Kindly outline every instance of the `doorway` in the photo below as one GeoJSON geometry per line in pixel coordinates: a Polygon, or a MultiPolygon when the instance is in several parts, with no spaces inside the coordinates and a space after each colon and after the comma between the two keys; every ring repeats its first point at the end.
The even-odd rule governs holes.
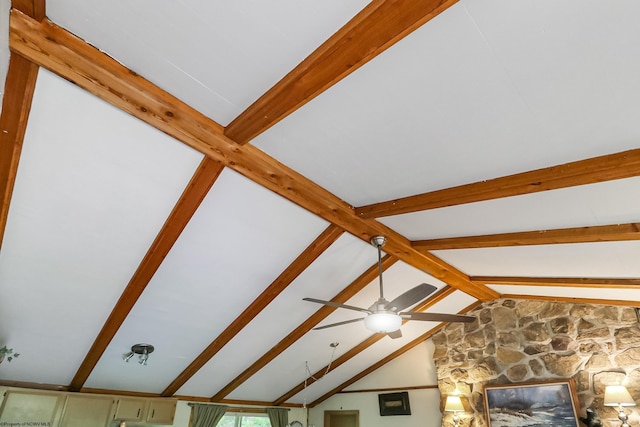
{"type": "Polygon", "coordinates": [[[344,411],[324,411],[324,427],[359,427],[359,410],[346,410],[344,411]]]}

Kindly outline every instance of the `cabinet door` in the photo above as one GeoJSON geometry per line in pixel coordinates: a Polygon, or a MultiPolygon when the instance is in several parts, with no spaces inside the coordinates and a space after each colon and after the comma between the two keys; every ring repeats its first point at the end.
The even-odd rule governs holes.
{"type": "Polygon", "coordinates": [[[177,401],[173,399],[151,399],[146,421],[152,424],[166,424],[171,425],[173,422],[177,401]]]}
{"type": "Polygon", "coordinates": [[[35,425],[52,426],[53,422],[62,400],[62,395],[56,393],[38,392],[16,391],[9,390],[5,393],[4,400],[0,409],[0,426],[21,425],[35,425]]]}
{"type": "Polygon", "coordinates": [[[143,418],[143,414],[146,403],[146,399],[136,398],[119,398],[116,403],[116,407],[115,412],[113,419],[115,420],[136,421],[141,421],[143,418]]]}
{"type": "Polygon", "coordinates": [[[62,427],[106,427],[110,420],[112,408],[115,402],[112,398],[103,396],[83,395],[68,395],[65,404],[59,426],[62,427]]]}

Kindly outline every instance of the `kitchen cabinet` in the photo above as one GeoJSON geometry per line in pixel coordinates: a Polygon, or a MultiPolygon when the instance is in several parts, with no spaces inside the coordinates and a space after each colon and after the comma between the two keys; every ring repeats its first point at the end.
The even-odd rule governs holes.
{"type": "Polygon", "coordinates": [[[26,425],[26,423],[33,423],[30,425],[36,425],[51,426],[60,408],[64,396],[59,393],[53,392],[49,392],[10,390],[6,390],[0,410],[0,426],[7,425],[26,425]]]}
{"type": "Polygon", "coordinates": [[[169,425],[173,424],[177,400],[166,398],[160,399],[149,399],[149,406],[147,414],[146,422],[150,424],[161,425],[169,425]]]}
{"type": "Polygon", "coordinates": [[[106,396],[91,395],[85,394],[68,394],[65,403],[62,413],[59,427],[105,427],[110,422],[113,407],[115,403],[114,398],[106,396]]]}
{"type": "Polygon", "coordinates": [[[119,397],[116,401],[115,406],[115,410],[113,418],[114,420],[135,421],[142,421],[146,405],[148,399],[140,398],[119,397]]]}

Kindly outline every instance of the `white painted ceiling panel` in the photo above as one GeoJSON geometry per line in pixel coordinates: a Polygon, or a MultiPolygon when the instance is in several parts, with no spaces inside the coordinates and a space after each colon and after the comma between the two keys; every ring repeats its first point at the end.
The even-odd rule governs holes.
{"type": "Polygon", "coordinates": [[[123,290],[201,159],[201,155],[187,147],[173,142],[164,134],[138,121],[44,70],[40,70],[30,118],[38,126],[28,127],[23,149],[0,259],[0,288],[4,316],[0,328],[4,337],[11,335],[12,345],[20,349],[25,359],[40,358],[43,348],[55,348],[59,357],[40,361],[47,369],[23,371],[30,363],[19,364],[7,375],[45,383],[68,383],[123,290]],[[39,316],[31,315],[34,308],[39,316]]]}
{"type": "Polygon", "coordinates": [[[434,251],[435,255],[456,266],[466,274],[474,276],[481,276],[485,275],[496,276],[551,277],[634,278],[640,276],[640,266],[637,261],[640,256],[640,241],[620,241],[618,242],[605,242],[570,244],[504,247],[434,251]]]}
{"type": "Polygon", "coordinates": [[[640,188],[640,178],[630,178],[562,189],[448,207],[382,218],[378,220],[412,240],[478,235],[525,231],[631,223],[640,221],[640,198],[628,196],[639,192],[640,188]]]}
{"type": "Polygon", "coordinates": [[[507,0],[476,0],[463,2],[478,28],[509,76],[511,84],[515,86],[534,115],[556,134],[560,143],[553,155],[575,155],[576,144],[580,145],[587,158],[601,153],[603,143],[610,143],[612,148],[621,144],[637,145],[640,124],[634,118],[640,114],[640,106],[637,101],[640,94],[640,82],[634,76],[640,75],[640,62],[634,54],[640,35],[640,28],[634,18],[640,14],[640,4],[632,0],[617,1],[615,8],[605,7],[600,0],[572,0],[563,2],[526,0],[516,4],[507,0]]]}
{"type": "Polygon", "coordinates": [[[130,2],[123,0],[104,2],[89,2],[81,0],[48,0],[47,13],[50,19],[102,50],[143,76],[223,125],[228,123],[285,75],[369,2],[365,0],[330,0],[319,2],[308,0],[287,0],[274,3],[257,0],[228,1],[172,0],[130,2]]]}
{"type": "Polygon", "coordinates": [[[159,393],[246,308],[327,226],[325,222],[234,172],[228,170],[223,172],[145,290],[143,294],[87,382],[89,386],[99,388],[120,388],[159,393]],[[120,378],[121,384],[113,384],[114,378],[110,373],[122,360],[113,356],[126,352],[133,344],[150,341],[159,351],[154,356],[153,377],[144,371],[147,381],[139,382],[135,376],[120,378]]]}

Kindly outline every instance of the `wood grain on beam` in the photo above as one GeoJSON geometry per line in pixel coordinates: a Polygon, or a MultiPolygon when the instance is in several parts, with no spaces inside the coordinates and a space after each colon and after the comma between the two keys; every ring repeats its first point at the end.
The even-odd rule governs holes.
{"type": "Polygon", "coordinates": [[[578,161],[541,169],[435,191],[431,192],[356,208],[356,214],[362,218],[374,218],[402,214],[463,204],[533,193],[618,179],[627,178],[640,175],[640,148],[627,151],[578,161]]]}
{"type": "MultiPolygon", "coordinates": [[[[210,399],[215,402],[220,401],[248,379],[259,371],[319,323],[336,310],[336,308],[327,306],[322,307],[279,342],[259,358],[248,368],[221,389],[210,399]]],[[[378,267],[377,263],[368,269],[334,297],[332,301],[340,303],[344,303],[360,291],[368,284],[378,277],[378,267]]],[[[385,254],[381,261],[383,272],[397,262],[398,259],[385,254]]],[[[284,402],[284,401],[276,403],[275,406],[284,402]]]]}
{"type": "Polygon", "coordinates": [[[568,287],[588,288],[605,289],[609,288],[614,289],[640,289],[640,279],[612,278],[563,278],[541,277],[518,277],[496,276],[474,276],[470,279],[475,282],[487,285],[531,286],[568,287]]]}
{"type": "MultiPolygon", "coordinates": [[[[321,378],[325,375],[357,355],[386,336],[385,334],[373,334],[368,338],[349,350],[332,362],[330,366],[326,366],[322,368],[282,396],[275,400],[273,403],[276,406],[286,401],[300,392],[321,378]]],[[[437,303],[453,293],[456,290],[450,287],[445,287],[438,291],[428,299],[414,307],[411,311],[423,311],[437,303]]],[[[404,320],[403,324],[408,321],[404,320]]]]}
{"type": "Polygon", "coordinates": [[[605,299],[587,298],[556,297],[551,296],[525,295],[503,294],[500,298],[511,299],[529,300],[568,303],[583,304],[606,305],[628,307],[640,307],[640,301],[618,300],[605,299]]]}
{"type": "Polygon", "coordinates": [[[640,223],[623,224],[570,228],[509,233],[475,236],[471,236],[414,241],[412,244],[414,248],[427,251],[434,250],[460,249],[534,245],[581,243],[634,240],[640,240],[640,223]]]}
{"type": "Polygon", "coordinates": [[[12,51],[24,56],[114,105],[225,165],[251,180],[333,224],[368,242],[375,236],[382,235],[387,238],[386,252],[450,285],[484,301],[495,299],[499,295],[488,288],[471,283],[467,275],[434,256],[417,251],[406,238],[375,220],[363,220],[355,215],[352,207],[334,195],[250,144],[240,145],[225,136],[221,126],[128,69],[116,61],[66,31],[47,21],[39,23],[13,10],[10,21],[10,47],[12,51]]]}
{"type": "Polygon", "coordinates": [[[95,340],[69,386],[71,391],[79,391],[98,362],[100,358],[159,267],[215,182],[224,168],[220,162],[205,157],[193,176],[143,259],[119,299],[95,340]]]}
{"type": "Polygon", "coordinates": [[[239,143],[246,143],[327,89],[414,30],[454,4],[458,0],[374,0],[366,7],[265,94],[226,127],[225,134],[239,143]]]}
{"type": "Polygon", "coordinates": [[[0,203],[0,247],[1,247],[9,213],[9,209],[25,134],[39,67],[26,59],[17,55],[12,55],[10,59],[6,78],[0,118],[0,203]]]}
{"type": "MultiPolygon", "coordinates": [[[[309,407],[314,407],[335,394],[341,391],[345,388],[368,375],[383,366],[387,363],[404,354],[431,337],[446,324],[442,323],[427,332],[374,364],[359,373],[309,404],[309,407]]],[[[479,301],[467,307],[459,313],[466,313],[479,305],[479,301]]]]}
{"type": "Polygon", "coordinates": [[[25,14],[29,16],[37,21],[43,21],[46,17],[46,4],[45,0],[12,0],[11,4],[12,8],[16,9],[25,14]]]}
{"type": "Polygon", "coordinates": [[[237,317],[233,320],[217,338],[213,340],[201,354],[193,360],[191,364],[163,391],[162,396],[172,396],[201,368],[247,325],[284,290],[342,235],[344,231],[334,225],[329,225],[282,273],[237,317]]]}

